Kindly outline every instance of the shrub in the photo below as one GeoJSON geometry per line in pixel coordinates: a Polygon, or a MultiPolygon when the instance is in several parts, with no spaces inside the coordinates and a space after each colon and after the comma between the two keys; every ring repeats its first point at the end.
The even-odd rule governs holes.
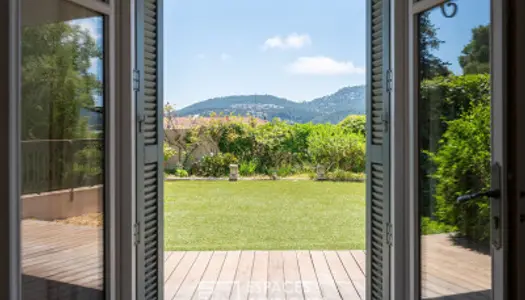
{"type": "Polygon", "coordinates": [[[278,177],[286,177],[292,175],[296,173],[296,171],[292,165],[285,165],[278,168],[276,172],[278,177]]]}
{"type": "Polygon", "coordinates": [[[205,156],[200,161],[199,175],[205,176],[218,177],[225,176],[229,175],[229,168],[230,164],[236,164],[238,161],[234,155],[230,153],[219,153],[215,155],[205,156]]]}
{"type": "Polygon", "coordinates": [[[429,153],[430,158],[436,167],[436,171],[432,177],[437,180],[436,191],[436,215],[438,220],[457,227],[460,234],[474,240],[480,241],[488,239],[490,235],[489,221],[490,207],[488,198],[458,204],[456,200],[458,196],[490,188],[490,163],[491,159],[490,142],[490,105],[486,103],[478,103],[469,112],[465,112],[460,119],[447,122],[448,128],[444,134],[439,146],[439,150],[435,153],[429,153]]]}
{"type": "Polygon", "coordinates": [[[187,171],[183,169],[178,169],[175,171],[175,175],[178,177],[185,178],[183,177],[188,177],[189,175],[187,171]]]}
{"type": "Polygon", "coordinates": [[[325,166],[327,171],[339,168],[345,171],[360,172],[364,172],[365,168],[365,141],[364,137],[354,134],[347,133],[340,127],[327,124],[316,127],[309,136],[308,141],[308,152],[314,164],[321,164],[325,166]]]}
{"type": "Polygon", "coordinates": [[[366,136],[366,116],[364,115],[349,115],[337,125],[341,126],[345,131],[345,132],[366,136]]]}
{"type": "Polygon", "coordinates": [[[447,233],[454,232],[458,229],[453,226],[434,220],[432,220],[428,217],[423,217],[421,220],[421,234],[425,235],[434,234],[447,233]]]}
{"type": "Polygon", "coordinates": [[[338,169],[334,171],[327,173],[326,176],[327,179],[333,181],[356,181],[360,182],[365,180],[365,176],[364,173],[356,173],[348,171],[338,169]]]}
{"type": "Polygon", "coordinates": [[[171,158],[176,155],[176,150],[171,147],[166,141],[165,143],[164,141],[163,146],[164,162],[166,162],[171,158]]]}
{"type": "Polygon", "coordinates": [[[89,145],[78,151],[74,154],[73,169],[73,173],[75,182],[75,186],[85,186],[98,184],[102,183],[103,177],[103,152],[99,145],[89,145]]]}
{"type": "Polygon", "coordinates": [[[258,161],[253,160],[242,162],[241,162],[239,166],[239,174],[242,176],[252,176],[256,173],[257,165],[258,165],[257,162],[258,161]]]}

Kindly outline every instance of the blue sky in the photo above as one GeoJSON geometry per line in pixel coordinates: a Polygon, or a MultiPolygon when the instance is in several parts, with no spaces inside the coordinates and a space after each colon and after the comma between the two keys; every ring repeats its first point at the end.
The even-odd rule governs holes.
{"type": "MultiPolygon", "coordinates": [[[[363,84],[365,80],[365,40],[365,0],[266,0],[262,1],[246,0],[166,0],[165,5],[165,85],[165,101],[174,104],[179,108],[213,97],[240,94],[270,94],[296,101],[309,100],[332,93],[344,86],[363,84]]],[[[458,14],[453,18],[445,18],[438,7],[431,12],[431,20],[438,29],[438,37],[445,42],[435,54],[452,64],[450,68],[456,73],[461,73],[457,60],[463,48],[471,39],[471,29],[476,26],[488,24],[490,19],[490,0],[458,0],[458,14]]],[[[75,22],[91,32],[101,45],[102,39],[100,18],[88,18],[75,22]]]]}
{"type": "Polygon", "coordinates": [[[344,86],[364,83],[365,51],[365,2],[350,0],[266,0],[262,1],[244,0],[170,0],[165,3],[165,99],[179,108],[212,97],[236,94],[271,94],[297,101],[308,100],[331,93],[344,86]]]}
{"type": "Polygon", "coordinates": [[[433,9],[430,14],[430,20],[435,25],[438,30],[438,38],[445,42],[440,46],[439,50],[435,52],[435,55],[446,61],[451,63],[450,69],[457,74],[461,74],[461,69],[458,62],[458,57],[466,44],[468,44],[472,36],[472,28],[482,25],[486,25],[490,23],[490,0],[457,0],[458,9],[456,16],[452,18],[448,18],[444,17],[439,8],[433,9]]]}

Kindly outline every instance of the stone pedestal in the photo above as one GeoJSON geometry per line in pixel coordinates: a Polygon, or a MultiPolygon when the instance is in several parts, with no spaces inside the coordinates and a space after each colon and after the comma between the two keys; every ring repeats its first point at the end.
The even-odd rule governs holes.
{"type": "Polygon", "coordinates": [[[326,171],[325,167],[322,165],[318,165],[317,168],[316,172],[317,174],[317,180],[326,180],[326,174],[325,176],[326,171]]]}
{"type": "Polygon", "coordinates": [[[238,165],[236,164],[232,164],[228,167],[230,168],[229,181],[237,181],[238,179],[238,165]]]}

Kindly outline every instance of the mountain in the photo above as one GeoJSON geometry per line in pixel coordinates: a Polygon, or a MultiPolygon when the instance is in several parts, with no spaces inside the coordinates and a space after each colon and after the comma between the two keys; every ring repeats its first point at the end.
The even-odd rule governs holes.
{"type": "Polygon", "coordinates": [[[177,116],[189,116],[196,115],[207,116],[214,112],[218,114],[251,115],[260,118],[269,120],[276,118],[296,123],[305,123],[309,122],[320,123],[337,123],[350,114],[365,114],[365,86],[352,86],[343,88],[332,94],[319,98],[304,102],[296,102],[286,99],[270,95],[244,95],[221,97],[206,100],[186,107],[176,112],[177,116]]]}

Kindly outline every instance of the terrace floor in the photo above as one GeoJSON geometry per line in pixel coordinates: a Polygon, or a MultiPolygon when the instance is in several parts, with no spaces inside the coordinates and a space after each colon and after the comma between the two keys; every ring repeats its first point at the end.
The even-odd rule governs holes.
{"type": "MultiPolygon", "coordinates": [[[[165,299],[365,299],[365,252],[361,250],[329,251],[186,251],[164,252],[165,299]]],[[[23,300],[70,299],[100,299],[102,286],[101,229],[25,219],[22,223],[23,245],[23,300]]],[[[490,279],[490,256],[459,246],[455,246],[446,235],[424,236],[422,251],[424,258],[422,277],[424,281],[423,299],[489,299],[490,279]]]]}

